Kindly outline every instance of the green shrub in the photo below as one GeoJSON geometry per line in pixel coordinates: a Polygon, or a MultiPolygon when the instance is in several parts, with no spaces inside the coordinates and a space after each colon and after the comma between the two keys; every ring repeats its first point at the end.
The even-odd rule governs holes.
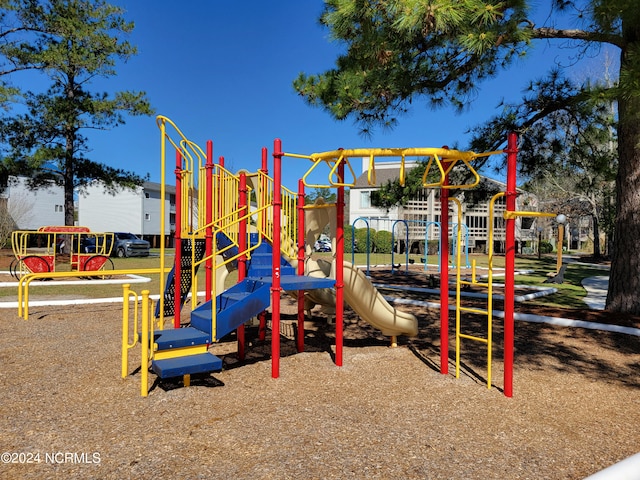
{"type": "Polygon", "coordinates": [[[369,253],[373,251],[374,244],[374,240],[376,232],[374,229],[360,228],[355,230],[355,242],[356,240],[355,251],[357,253],[367,253],[367,231],[369,231],[369,253]]]}
{"type": "Polygon", "coordinates": [[[383,231],[378,231],[375,235],[374,244],[375,248],[375,252],[379,253],[390,254],[392,251],[392,236],[391,232],[386,231],[382,230],[383,231]]]}
{"type": "Polygon", "coordinates": [[[344,252],[347,253],[352,253],[352,230],[351,225],[345,225],[344,228],[344,252]]]}
{"type": "Polygon", "coordinates": [[[550,242],[546,241],[541,241],[539,244],[539,252],[544,254],[553,252],[553,246],[550,242]]]}
{"type": "Polygon", "coordinates": [[[439,240],[429,240],[428,243],[428,255],[437,255],[439,252],[439,240]]]}

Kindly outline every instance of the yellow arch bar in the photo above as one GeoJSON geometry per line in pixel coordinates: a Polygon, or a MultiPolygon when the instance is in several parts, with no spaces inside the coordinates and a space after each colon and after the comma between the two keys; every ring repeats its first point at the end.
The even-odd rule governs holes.
{"type": "Polygon", "coordinates": [[[343,149],[303,155],[285,153],[284,156],[309,159],[315,164],[303,175],[303,182],[307,187],[320,188],[329,188],[337,186],[355,186],[355,175],[348,159],[368,157],[369,161],[367,176],[368,183],[371,185],[376,183],[375,166],[375,157],[400,157],[400,174],[399,178],[400,184],[404,186],[405,174],[405,157],[429,157],[427,172],[435,160],[440,173],[441,178],[440,182],[431,184],[426,183],[426,173],[423,179],[423,187],[464,188],[473,188],[480,182],[480,177],[470,162],[477,158],[503,153],[502,150],[483,153],[479,154],[471,151],[462,151],[443,148],[360,148],[358,149],[343,149]],[[444,186],[444,179],[457,162],[461,162],[467,167],[474,177],[473,183],[458,185],[452,185],[444,186]],[[326,163],[330,168],[327,185],[307,183],[307,177],[317,168],[320,163],[326,163]],[[335,179],[338,166],[344,161],[353,176],[353,182],[348,183],[341,179],[335,179]],[[442,166],[442,161],[449,161],[446,171],[442,166]]]}

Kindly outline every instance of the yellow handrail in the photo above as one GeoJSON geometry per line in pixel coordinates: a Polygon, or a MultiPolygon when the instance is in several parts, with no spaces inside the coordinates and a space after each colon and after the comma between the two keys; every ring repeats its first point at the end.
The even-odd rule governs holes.
{"type": "Polygon", "coordinates": [[[123,284],[123,303],[122,326],[121,364],[121,377],[125,379],[128,374],[128,350],[135,347],[138,341],[138,312],[137,305],[134,309],[133,330],[133,338],[132,343],[129,343],[129,310],[128,306],[130,302],[131,297],[135,298],[137,303],[137,294],[130,289],[130,284],[123,284]]]}
{"type": "Polygon", "coordinates": [[[146,397],[148,394],[148,383],[149,363],[153,358],[154,331],[153,326],[153,320],[151,312],[153,311],[152,302],[149,298],[149,290],[142,290],[142,294],[141,345],[141,396],[146,397]]]}
{"type": "MultiPolygon", "coordinates": [[[[149,294],[149,290],[143,290],[140,297],[137,293],[130,289],[130,285],[123,285],[123,310],[122,333],[121,360],[121,375],[123,379],[127,377],[128,373],[128,351],[136,346],[139,340],[141,345],[141,362],[140,366],[141,382],[140,390],[141,396],[146,397],[148,394],[148,379],[149,363],[154,357],[154,338],[153,302],[150,298],[149,294]],[[132,297],[134,300],[133,341],[129,344],[129,304],[132,297]],[[138,314],[138,309],[141,304],[141,313],[139,318],[138,314]],[[138,337],[138,328],[140,328],[140,337],[138,337]],[[140,319],[140,327],[137,326],[140,319]]],[[[162,330],[162,323],[159,323],[159,329],[162,330]]]]}
{"type": "MultiPolygon", "coordinates": [[[[18,282],[18,315],[25,320],[28,320],[29,310],[29,287],[32,282],[39,279],[71,278],[78,277],[82,277],[105,276],[105,271],[72,271],[70,272],[52,272],[30,273],[20,278],[18,282]]],[[[169,271],[163,271],[159,268],[150,268],[146,269],[109,270],[108,275],[155,274],[166,275],[169,271]]]]}

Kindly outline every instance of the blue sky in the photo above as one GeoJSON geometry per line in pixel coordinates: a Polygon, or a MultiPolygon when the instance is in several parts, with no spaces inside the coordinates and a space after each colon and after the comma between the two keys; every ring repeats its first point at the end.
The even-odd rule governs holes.
{"type": "MultiPolygon", "coordinates": [[[[135,30],[127,39],[138,48],[139,54],[118,67],[118,76],[93,83],[96,91],[144,90],[157,113],[167,116],[192,140],[204,147],[207,139],[213,140],[215,158],[222,155],[231,171],[242,169],[259,170],[261,148],[266,146],[271,154],[274,138],[281,138],[285,152],[307,154],[341,148],[398,147],[439,147],[446,144],[466,147],[466,129],[494,115],[501,99],[516,100],[529,79],[545,74],[558,51],[540,43],[530,57],[481,87],[479,97],[465,114],[459,115],[450,110],[432,110],[424,103],[414,102],[412,110],[393,131],[377,131],[371,139],[360,136],[358,126],[349,121],[337,122],[321,109],[307,106],[292,88],[292,82],[299,72],[319,73],[333,66],[341,46],[329,41],[329,32],[319,26],[318,20],[323,4],[322,0],[233,1],[211,0],[110,0],[126,10],[125,19],[135,22],[135,30]]],[[[160,181],[159,145],[160,135],[154,117],[128,118],[126,125],[107,132],[90,133],[91,159],[143,175],[149,173],[152,181],[160,181]]],[[[307,161],[286,159],[283,177],[284,184],[295,190],[298,180],[310,165],[307,161]]]]}

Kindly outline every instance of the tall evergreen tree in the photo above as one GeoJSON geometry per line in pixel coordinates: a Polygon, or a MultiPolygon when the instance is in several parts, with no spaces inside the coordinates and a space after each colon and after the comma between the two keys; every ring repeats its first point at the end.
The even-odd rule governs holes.
{"type": "Polygon", "coordinates": [[[337,119],[354,118],[366,132],[377,126],[393,126],[418,98],[422,97],[434,106],[452,105],[463,110],[477,95],[479,85],[513,63],[514,59],[524,56],[535,41],[556,41],[573,46],[578,57],[605,45],[618,49],[620,56],[619,80],[613,87],[588,82],[578,87],[551,76],[530,103],[525,116],[509,115],[487,127],[485,139],[504,141],[508,128],[513,128],[526,135],[527,128],[555,112],[579,107],[599,99],[616,102],[618,114],[618,168],[616,183],[615,247],[613,251],[607,306],[609,310],[640,314],[640,237],[640,199],[637,182],[640,172],[640,12],[636,0],[552,0],[548,26],[537,26],[530,19],[532,2],[525,0],[467,0],[463,2],[452,0],[325,0],[325,7],[320,20],[346,48],[335,68],[318,75],[300,74],[293,85],[309,104],[323,107],[337,119]],[[557,28],[553,22],[572,21],[572,28],[557,28]]]}
{"type": "Polygon", "coordinates": [[[121,91],[111,94],[89,90],[91,81],[97,77],[110,77],[116,75],[116,60],[125,61],[137,53],[135,47],[121,38],[135,27],[133,23],[125,21],[122,10],[101,0],[4,0],[3,22],[18,26],[25,35],[0,49],[7,63],[19,68],[37,68],[51,80],[47,92],[21,92],[26,113],[8,114],[0,123],[0,132],[8,151],[3,161],[3,171],[29,173],[32,188],[36,188],[53,183],[64,187],[65,225],[74,225],[74,191],[99,179],[112,189],[118,186],[132,187],[141,184],[144,179],[136,174],[93,161],[86,155],[89,151],[88,138],[82,133],[88,130],[106,130],[124,124],[126,115],[151,115],[153,111],[144,92],[121,91]]]}

